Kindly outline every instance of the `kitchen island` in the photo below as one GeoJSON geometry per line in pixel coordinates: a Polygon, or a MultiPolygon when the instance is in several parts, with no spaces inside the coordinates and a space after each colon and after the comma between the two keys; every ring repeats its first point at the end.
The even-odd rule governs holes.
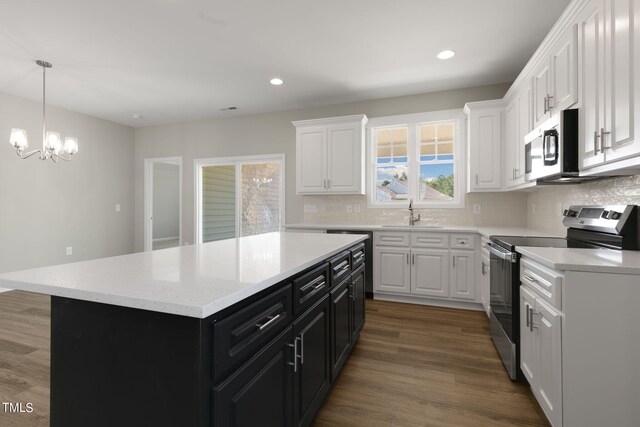
{"type": "Polygon", "coordinates": [[[0,286],[51,295],[51,426],[152,425],[157,426],[264,425],[309,425],[354,345],[364,324],[364,235],[329,235],[290,233],[273,233],[24,271],[0,275],[0,286]]]}

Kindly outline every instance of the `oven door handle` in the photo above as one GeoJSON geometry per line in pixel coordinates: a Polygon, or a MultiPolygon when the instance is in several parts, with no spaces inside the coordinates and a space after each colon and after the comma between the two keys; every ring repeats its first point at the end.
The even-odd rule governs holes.
{"type": "Polygon", "coordinates": [[[486,245],[488,249],[491,254],[496,256],[501,259],[508,261],[512,263],[517,263],[516,258],[512,252],[506,252],[506,253],[498,250],[494,248],[494,246],[491,242],[487,242],[486,245]]]}

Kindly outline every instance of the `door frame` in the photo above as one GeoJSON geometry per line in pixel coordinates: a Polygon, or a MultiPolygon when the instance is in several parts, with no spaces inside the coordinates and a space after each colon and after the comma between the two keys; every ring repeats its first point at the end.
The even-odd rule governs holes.
{"type": "MultiPolygon", "coordinates": [[[[194,244],[202,244],[202,171],[203,167],[212,166],[236,165],[251,163],[266,163],[270,161],[279,161],[281,165],[280,174],[280,180],[281,184],[280,193],[280,228],[285,224],[285,204],[286,184],[285,180],[286,156],[283,152],[276,154],[272,154],[245,156],[240,156],[213,158],[204,158],[194,159],[194,244]]],[[[241,205],[241,200],[237,196],[236,201],[236,238],[239,237],[237,234],[240,229],[239,218],[237,214],[241,205]]],[[[236,194],[238,194],[239,180],[239,169],[236,167],[236,194]]]]}
{"type": "Polygon", "coordinates": [[[183,235],[182,228],[182,157],[160,157],[156,158],[144,158],[144,230],[143,235],[144,251],[151,251],[153,248],[153,224],[152,220],[153,214],[153,163],[166,163],[178,165],[178,170],[179,180],[178,184],[179,194],[179,214],[178,218],[179,224],[179,245],[181,246],[183,241],[182,236],[183,235]]]}

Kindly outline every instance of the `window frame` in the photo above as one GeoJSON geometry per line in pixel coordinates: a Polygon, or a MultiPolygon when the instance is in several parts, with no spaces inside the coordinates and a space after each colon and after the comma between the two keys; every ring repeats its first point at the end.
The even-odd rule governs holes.
{"type": "MultiPolygon", "coordinates": [[[[239,187],[240,185],[240,167],[244,164],[250,164],[276,162],[280,162],[280,219],[279,226],[281,230],[286,221],[285,218],[286,172],[285,174],[286,160],[286,156],[284,153],[276,154],[211,158],[204,158],[194,159],[194,177],[195,181],[194,204],[194,244],[202,244],[202,172],[204,167],[232,165],[236,166],[236,194],[240,195],[239,187]]],[[[236,239],[242,237],[238,234],[241,232],[241,197],[236,197],[236,239]]]]}
{"type": "Polygon", "coordinates": [[[367,165],[366,169],[367,203],[367,208],[407,208],[409,199],[413,198],[413,206],[417,208],[445,208],[460,209],[465,207],[466,159],[466,117],[462,109],[451,109],[438,111],[373,118],[369,119],[366,128],[366,137],[367,165]],[[420,201],[419,196],[419,188],[418,181],[414,178],[419,177],[419,165],[426,162],[419,162],[419,152],[418,129],[420,125],[444,122],[454,122],[454,158],[453,162],[455,182],[454,187],[454,199],[450,201],[420,201]],[[407,168],[408,182],[408,200],[382,201],[376,201],[376,179],[377,173],[376,152],[374,148],[375,138],[374,133],[377,128],[408,126],[407,168]]]}

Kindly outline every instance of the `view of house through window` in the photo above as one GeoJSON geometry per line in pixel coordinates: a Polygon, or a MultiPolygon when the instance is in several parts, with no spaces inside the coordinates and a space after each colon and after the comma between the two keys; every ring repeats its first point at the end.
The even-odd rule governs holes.
{"type": "Polygon", "coordinates": [[[456,176],[456,146],[458,139],[456,132],[457,124],[456,120],[444,121],[414,123],[398,126],[383,126],[373,127],[371,132],[373,160],[374,193],[370,199],[372,204],[382,206],[404,205],[410,198],[426,206],[454,206],[460,202],[456,197],[458,180],[456,176]]]}
{"type": "Polygon", "coordinates": [[[200,183],[200,204],[199,213],[201,242],[205,242],[277,231],[280,227],[284,197],[282,181],[284,163],[281,159],[266,159],[262,161],[251,158],[251,160],[215,159],[202,162],[199,175],[200,183]],[[206,163],[219,163],[207,166],[206,163]]]}

